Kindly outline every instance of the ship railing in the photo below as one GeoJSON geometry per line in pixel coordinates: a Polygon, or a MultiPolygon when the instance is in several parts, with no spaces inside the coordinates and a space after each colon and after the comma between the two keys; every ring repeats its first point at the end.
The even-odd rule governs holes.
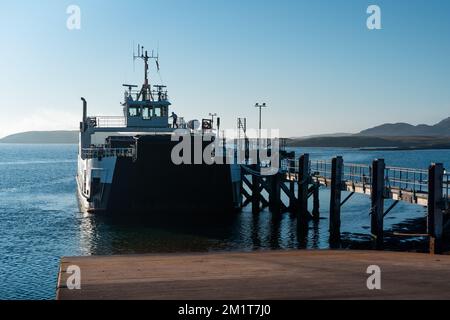
{"type": "MultiPolygon", "coordinates": [[[[168,91],[162,91],[152,90],[151,92],[150,90],[153,100],[156,101],[165,101],[169,100],[169,98],[168,91]]],[[[129,91],[127,90],[125,94],[126,97],[130,96],[135,100],[137,101],[141,94],[141,90],[133,90],[129,91]]]]}
{"type": "Polygon", "coordinates": [[[135,148],[113,148],[93,147],[95,148],[90,148],[82,149],[82,158],[85,159],[106,158],[110,157],[125,158],[135,158],[136,150],[135,148]]]}
{"type": "Polygon", "coordinates": [[[125,128],[127,125],[127,121],[125,117],[121,116],[99,116],[97,117],[92,117],[88,118],[88,121],[89,127],[96,128],[125,128]]]}
{"type": "Polygon", "coordinates": [[[169,100],[168,92],[167,91],[163,91],[151,90],[153,98],[154,99],[158,101],[164,101],[169,100]]]}

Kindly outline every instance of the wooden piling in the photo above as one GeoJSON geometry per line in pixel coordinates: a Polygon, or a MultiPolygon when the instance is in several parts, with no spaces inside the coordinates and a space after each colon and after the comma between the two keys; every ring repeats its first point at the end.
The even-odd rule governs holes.
{"type": "Polygon", "coordinates": [[[314,186],[313,193],[313,213],[312,211],[313,219],[316,221],[320,219],[320,203],[319,192],[320,186],[319,184],[315,184],[314,186]]]}
{"type": "Polygon", "coordinates": [[[227,164],[229,163],[227,151],[227,146],[226,137],[224,136],[222,140],[223,143],[222,148],[222,152],[223,164],[227,164]]]}
{"type": "Polygon", "coordinates": [[[261,186],[260,180],[261,178],[260,177],[256,175],[252,175],[252,211],[255,215],[256,214],[260,212],[260,184],[261,186]]]}
{"type": "Polygon", "coordinates": [[[371,231],[374,248],[380,251],[383,247],[384,238],[383,236],[384,200],[385,176],[385,163],[383,159],[378,159],[373,161],[371,174],[372,178],[371,185],[371,231]]]}
{"type": "Polygon", "coordinates": [[[441,205],[443,198],[443,179],[444,169],[442,164],[432,164],[429,169],[428,188],[428,206],[427,227],[430,240],[429,246],[431,254],[438,254],[442,253],[443,218],[443,211],[441,205]]]}
{"type": "Polygon", "coordinates": [[[299,159],[299,161],[298,184],[297,208],[299,215],[299,219],[301,224],[305,224],[309,221],[308,202],[308,198],[309,174],[309,154],[303,154],[299,159]]]}
{"type": "Polygon", "coordinates": [[[275,214],[279,214],[281,211],[281,177],[280,173],[273,174],[275,175],[269,177],[270,185],[269,203],[270,211],[275,214]]]}
{"type": "MultiPolygon", "coordinates": [[[[293,198],[289,197],[289,210],[292,212],[296,212],[296,208],[297,204],[296,198],[293,198]]],[[[289,189],[291,193],[291,194],[295,196],[295,181],[289,181],[289,189]]]]}
{"type": "Polygon", "coordinates": [[[331,187],[330,198],[330,242],[335,243],[340,241],[340,235],[341,219],[340,215],[341,207],[341,193],[342,189],[343,167],[343,157],[336,157],[332,159],[331,187]]]}
{"type": "Polygon", "coordinates": [[[239,150],[239,145],[240,141],[239,140],[235,138],[234,141],[234,146],[233,159],[233,163],[235,164],[239,164],[241,159],[239,159],[238,155],[239,151],[238,148],[239,150]]]}
{"type": "Polygon", "coordinates": [[[241,171],[241,179],[239,181],[240,197],[239,201],[240,201],[239,205],[241,209],[242,208],[244,207],[244,202],[242,194],[243,195],[245,196],[245,193],[246,191],[244,187],[244,183],[245,171],[244,171],[241,166],[240,173],[241,171]]]}

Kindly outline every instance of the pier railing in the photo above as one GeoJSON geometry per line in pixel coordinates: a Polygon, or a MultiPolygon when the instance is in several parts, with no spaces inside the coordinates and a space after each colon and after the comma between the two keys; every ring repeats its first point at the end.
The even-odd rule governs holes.
{"type": "Polygon", "coordinates": [[[322,160],[309,161],[309,154],[305,154],[297,159],[282,159],[280,172],[270,176],[261,177],[258,171],[243,170],[245,176],[252,175],[251,179],[247,177],[242,179],[242,194],[245,199],[241,206],[252,204],[252,212],[257,213],[263,208],[268,206],[271,212],[294,212],[298,214],[298,222],[301,230],[308,230],[308,223],[311,219],[319,222],[320,216],[319,190],[324,187],[329,189],[329,220],[330,242],[340,243],[341,233],[341,208],[356,194],[362,194],[370,197],[370,205],[369,210],[371,225],[370,230],[374,247],[378,249],[383,247],[384,228],[383,228],[384,218],[401,202],[418,205],[426,208],[427,230],[423,235],[427,235],[430,240],[429,244],[430,252],[441,253],[442,236],[445,228],[450,225],[450,175],[440,163],[433,163],[426,169],[407,168],[386,166],[384,159],[376,159],[370,164],[359,164],[345,163],[343,157],[334,157],[332,161],[322,160]],[[261,194],[261,190],[265,190],[268,195],[268,200],[261,194]],[[312,210],[308,209],[311,197],[313,206],[312,210]],[[288,200],[288,204],[282,200],[283,196],[288,200]],[[245,191],[244,184],[251,191],[245,191]],[[387,204],[384,200],[391,200],[387,204]]]}
{"type": "Polygon", "coordinates": [[[446,209],[449,210],[450,208],[450,173],[445,173],[444,176],[443,185],[444,199],[446,199],[446,209]]]}
{"type": "Polygon", "coordinates": [[[385,186],[389,188],[396,188],[402,190],[410,191],[415,193],[419,192],[423,193],[428,191],[428,170],[420,169],[416,169],[396,167],[387,167],[385,170],[385,186]]]}
{"type": "Polygon", "coordinates": [[[351,182],[355,184],[370,185],[372,180],[371,173],[371,166],[367,165],[357,164],[344,164],[343,171],[343,180],[346,181],[351,182]]]}
{"type": "Polygon", "coordinates": [[[124,158],[128,157],[133,158],[135,155],[135,149],[133,148],[85,148],[87,149],[82,149],[82,158],[85,159],[105,158],[112,157],[124,158]]]}
{"type": "MultiPolygon", "coordinates": [[[[395,189],[403,191],[407,191],[416,194],[426,194],[428,191],[429,174],[428,170],[423,169],[396,167],[389,166],[385,168],[385,187],[389,189],[395,189]]],[[[348,183],[358,184],[362,186],[370,186],[372,182],[372,165],[344,163],[342,180],[348,183]]],[[[332,162],[327,160],[311,160],[309,163],[309,169],[308,176],[318,178],[331,179],[332,173],[332,162]]],[[[298,159],[282,159],[281,171],[284,172],[289,180],[297,180],[299,169],[299,163],[298,159]]],[[[443,197],[447,203],[450,202],[450,173],[445,173],[443,181],[443,197]]]]}
{"type": "Polygon", "coordinates": [[[328,179],[331,178],[332,168],[332,161],[320,160],[309,161],[309,173],[313,176],[320,176],[328,179]]]}

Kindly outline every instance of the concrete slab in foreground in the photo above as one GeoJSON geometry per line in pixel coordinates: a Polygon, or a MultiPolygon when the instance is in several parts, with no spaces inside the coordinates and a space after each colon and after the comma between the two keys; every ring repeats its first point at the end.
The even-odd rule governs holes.
{"type": "Polygon", "coordinates": [[[339,251],[269,251],[268,252],[238,253],[186,254],[149,255],[63,258],[58,279],[57,298],[62,300],[81,299],[171,299],[180,300],[205,299],[209,300],[222,299],[392,299],[450,299],[450,256],[435,256],[423,254],[383,252],[339,251]],[[369,291],[366,284],[368,276],[366,271],[369,265],[378,265],[381,269],[382,290],[369,291]],[[66,285],[68,276],[66,269],[73,264],[81,268],[81,290],[69,290],[66,285]]]}

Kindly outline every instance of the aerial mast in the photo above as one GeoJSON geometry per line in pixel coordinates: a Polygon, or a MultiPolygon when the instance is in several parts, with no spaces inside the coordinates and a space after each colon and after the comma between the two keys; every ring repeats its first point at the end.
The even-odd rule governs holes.
{"type": "Polygon", "coordinates": [[[158,67],[159,65],[158,61],[159,59],[159,55],[155,56],[152,50],[152,56],[148,56],[148,51],[144,50],[144,46],[142,46],[138,45],[138,55],[134,55],[134,60],[138,59],[142,59],[144,62],[145,67],[144,68],[144,83],[140,92],[138,96],[138,101],[142,95],[142,97],[143,102],[147,100],[152,99],[151,91],[151,87],[149,81],[148,72],[149,74],[149,60],[152,59],[156,60],[158,67]]]}

